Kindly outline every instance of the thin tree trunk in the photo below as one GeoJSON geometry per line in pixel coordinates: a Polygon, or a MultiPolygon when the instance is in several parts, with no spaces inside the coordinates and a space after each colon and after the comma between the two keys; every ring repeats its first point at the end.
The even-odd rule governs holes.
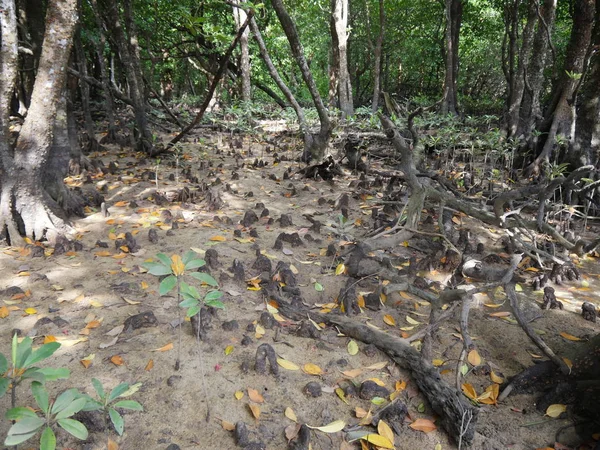
{"type": "Polygon", "coordinates": [[[379,99],[381,92],[381,78],[382,48],[385,30],[385,19],[384,0],[379,0],[379,34],[377,38],[374,53],[374,63],[373,78],[374,84],[372,102],[372,111],[374,115],[377,112],[379,103],[379,99]]]}
{"type": "MultiPolygon", "coordinates": [[[[251,72],[248,41],[249,35],[249,30],[247,26],[243,32],[240,39],[240,47],[241,53],[240,60],[241,88],[242,100],[246,102],[251,101],[251,78],[250,74],[251,72]]],[[[243,8],[234,6],[233,9],[233,14],[238,30],[246,20],[247,14],[243,8]]],[[[239,5],[245,3],[245,0],[234,0],[234,4],[239,5]]]]}
{"type": "Polygon", "coordinates": [[[338,92],[339,104],[343,117],[347,117],[354,114],[352,90],[350,76],[348,69],[348,53],[347,49],[348,35],[347,29],[348,27],[348,0],[331,0],[331,23],[332,45],[334,48],[334,54],[337,53],[337,58],[333,58],[337,62],[338,86],[338,92]]]}
{"type": "MultiPolygon", "coordinates": [[[[8,157],[12,156],[12,152],[9,127],[10,109],[11,102],[17,79],[18,45],[17,25],[16,16],[16,8],[14,0],[0,0],[0,8],[4,16],[0,22],[0,91],[0,154],[2,157],[0,169],[4,166],[9,163],[8,157]]],[[[1,216],[5,211],[0,211],[1,216]]]]}
{"type": "MultiPolygon", "coordinates": [[[[507,137],[511,138],[516,136],[520,114],[520,108],[525,88],[525,84],[532,47],[533,41],[533,34],[537,20],[537,0],[530,0],[527,21],[522,34],[522,42],[518,57],[518,61],[516,71],[512,74],[510,86],[510,94],[508,103],[507,122],[507,137]]],[[[516,16],[517,22],[512,25],[516,28],[518,25],[518,15],[516,16]]],[[[518,10],[518,5],[515,5],[515,9],[518,10]]]]}
{"type": "Polygon", "coordinates": [[[444,54],[445,64],[445,75],[443,87],[443,92],[440,110],[441,114],[449,114],[458,115],[457,86],[457,81],[459,65],[458,56],[458,49],[461,23],[462,21],[462,0],[445,0],[446,27],[445,36],[445,50],[444,54]]]}
{"type": "Polygon", "coordinates": [[[117,5],[115,0],[105,0],[107,16],[105,22],[107,27],[112,31],[113,37],[117,45],[121,62],[127,75],[127,81],[129,85],[130,97],[133,103],[137,134],[137,147],[138,151],[150,153],[152,152],[153,141],[146,114],[145,98],[139,60],[136,56],[137,41],[128,39],[122,26],[117,5]],[[135,44],[132,48],[130,52],[130,45],[135,44]]]}
{"type": "MultiPolygon", "coordinates": [[[[310,93],[319,116],[320,124],[320,130],[318,135],[305,135],[305,144],[310,141],[306,148],[310,149],[310,153],[314,159],[318,159],[322,157],[328,144],[332,129],[327,110],[324,105],[313,78],[304,54],[303,48],[299,40],[297,29],[281,0],[271,0],[271,3],[276,13],[288,40],[293,55],[301,71],[305,83],[310,93]]],[[[308,159],[308,153],[305,153],[305,159],[308,159]]]]}

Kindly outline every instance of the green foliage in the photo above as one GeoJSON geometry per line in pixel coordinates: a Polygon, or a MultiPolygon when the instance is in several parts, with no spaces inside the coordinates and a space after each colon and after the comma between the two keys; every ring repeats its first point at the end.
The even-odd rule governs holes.
{"type": "Polygon", "coordinates": [[[51,403],[45,385],[38,381],[33,381],[31,387],[34,398],[39,408],[41,416],[31,409],[22,407],[16,407],[9,409],[6,413],[6,418],[15,422],[9,430],[4,445],[11,446],[21,444],[34,436],[43,428],[40,439],[40,450],[54,450],[56,446],[56,437],[54,429],[61,428],[78,439],[83,440],[87,439],[88,431],[82,423],[70,418],[75,414],[83,409],[89,401],[75,389],[69,389],[62,392],[51,403]]]}
{"type": "Polygon", "coordinates": [[[117,408],[135,411],[143,411],[142,405],[136,401],[132,400],[123,400],[138,391],[141,386],[141,382],[131,385],[128,383],[122,383],[118,385],[109,392],[106,392],[101,382],[97,379],[93,377],[92,382],[96,395],[96,399],[86,396],[86,402],[83,410],[88,411],[101,411],[105,419],[108,415],[116,432],[122,436],[124,429],[124,420],[117,408]]]}

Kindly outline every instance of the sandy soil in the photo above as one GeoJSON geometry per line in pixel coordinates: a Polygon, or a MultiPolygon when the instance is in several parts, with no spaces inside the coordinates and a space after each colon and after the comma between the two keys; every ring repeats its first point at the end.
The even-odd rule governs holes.
{"type": "MultiPolygon", "coordinates": [[[[91,378],[96,377],[110,388],[122,382],[144,383],[134,398],[144,405],[143,413],[127,413],[124,436],[109,433],[122,449],[165,449],[172,443],[183,449],[236,449],[230,425],[243,420],[251,431],[251,441],[262,442],[270,449],[284,449],[287,445],[284,429],[294,423],[283,412],[291,407],[299,422],[318,427],[338,420],[357,425],[356,408],[375,410],[380,407],[353,395],[342,401],[334,389],[376,377],[393,393],[397,382],[407,382],[401,394],[410,413],[400,435],[395,436],[395,449],[455,449],[442,428],[426,433],[409,428],[409,420],[436,418],[408,374],[395,366],[385,354],[358,341],[358,355],[348,354],[349,339],[330,327],[318,332],[318,339],[295,336],[296,324],[286,320],[260,334],[255,327],[266,308],[262,290],[247,290],[253,285],[234,281],[229,270],[235,258],[244,264],[246,280],[257,275],[255,245],[275,264],[281,260],[294,266],[305,304],[317,306],[334,302],[347,277],[335,274],[336,260],[323,252],[332,243],[340,250],[340,238],[324,227],[319,235],[309,230],[311,223],[302,215],[311,214],[325,224],[337,224],[339,213],[334,204],[354,177],[350,174],[331,183],[299,178],[281,180],[286,169],[298,164],[286,161],[274,164],[274,152],[292,158],[290,138],[272,136],[280,148],[245,137],[204,133],[182,145],[181,169],[190,167],[193,176],[219,190],[224,204],[218,211],[208,211],[204,190],[187,202],[155,205],[156,181],[142,179],[155,172],[155,162],[133,158],[115,148],[98,155],[106,164],[113,161],[119,165],[116,174],[93,178],[97,189],[104,189],[111,216],[90,210],[88,216],[72,223],[84,249],[57,256],[30,257],[30,249],[6,248],[1,252],[0,290],[16,285],[29,294],[22,298],[3,291],[1,299],[13,311],[0,322],[0,351],[8,356],[11,331],[17,328],[40,344],[46,336],[54,336],[65,344],[46,364],[70,368],[71,378],[47,385],[54,394],[70,386],[92,394],[91,378]],[[210,271],[219,282],[226,308],[213,317],[207,341],[200,344],[201,364],[189,321],[184,323],[181,370],[174,371],[177,348],[177,318],[179,313],[174,296],[158,296],[158,279],[140,269],[141,265],[160,251],[168,255],[181,254],[192,248],[198,251],[217,250],[219,266],[210,271]],[[256,374],[254,367],[256,348],[263,343],[271,344],[279,357],[296,364],[301,370],[280,369],[280,376],[256,374]],[[121,334],[115,344],[104,348],[113,338],[105,333],[124,323],[129,316],[152,310],[159,323],[121,334]],[[239,223],[247,210],[254,210],[260,218],[263,207],[256,204],[263,203],[269,214],[253,225],[259,237],[254,238],[239,223]],[[134,255],[115,249],[115,236],[132,231],[140,249],[134,255]],[[273,250],[274,242],[281,231],[300,233],[304,245],[273,250]],[[245,166],[231,156],[231,147],[249,162],[257,158],[269,164],[265,168],[245,166]],[[323,395],[312,399],[302,391],[310,381],[321,384],[323,395]],[[341,373],[386,362],[385,368],[364,371],[351,380],[341,373]],[[320,376],[306,374],[301,368],[309,362],[323,369],[320,376]],[[258,404],[249,400],[248,388],[257,390],[265,400],[258,404]],[[290,213],[293,224],[283,229],[276,219],[290,213]],[[147,235],[152,228],[158,232],[158,242],[151,243],[147,235]],[[87,369],[79,361],[91,355],[95,356],[87,369]],[[249,405],[259,406],[260,416],[255,419],[249,405]],[[46,317],[67,322],[39,324],[46,317]],[[173,342],[173,351],[153,351],[173,342]],[[102,321],[99,327],[85,329],[94,320],[102,321]],[[115,365],[110,358],[120,356],[124,364],[115,365]],[[176,229],[168,219],[167,209],[175,219],[176,229]],[[108,248],[97,247],[98,240],[108,244],[108,248]],[[231,321],[230,329],[224,330],[222,324],[231,321]],[[212,413],[206,422],[207,405],[212,413]],[[200,161],[212,162],[211,169],[200,161]],[[235,171],[240,180],[231,180],[235,171]]],[[[482,405],[474,448],[528,450],[554,446],[556,431],[571,422],[567,419],[551,419],[536,410],[534,395],[518,394],[497,405],[482,405]]],[[[557,288],[566,310],[541,311],[538,297],[525,287],[519,298],[528,317],[538,317],[533,325],[559,355],[580,344],[560,337],[560,331],[582,338],[599,333],[600,325],[584,321],[578,313],[582,300],[598,301],[597,293],[599,267],[593,264],[586,266],[583,280],[557,288]]],[[[496,309],[483,306],[490,299],[481,298],[471,311],[470,328],[481,355],[501,376],[507,378],[530,366],[540,353],[517,325],[489,314],[510,309],[506,303],[496,309]]],[[[364,311],[356,320],[370,323],[397,336],[408,326],[407,317],[425,323],[430,309],[409,295],[401,295],[378,311],[364,311]],[[385,324],[384,316],[391,315],[396,325],[385,324]]],[[[443,377],[454,386],[456,362],[461,349],[456,318],[444,324],[436,339],[435,358],[443,360],[443,377]]],[[[350,219],[356,224],[349,234],[358,239],[370,229],[370,210],[378,198],[350,199],[350,219]]],[[[361,449],[360,443],[344,444],[345,432],[330,433],[311,431],[312,449],[361,449]]],[[[168,179],[176,170],[164,159],[158,169],[158,191],[170,191],[199,184],[188,182],[178,169],[179,183],[168,179]]],[[[93,431],[86,445],[59,433],[59,446],[71,448],[106,449],[106,433],[93,431]]],[[[489,376],[470,372],[465,379],[480,393],[492,384],[489,376]]],[[[502,234],[480,227],[474,230],[492,252],[502,234]]],[[[409,246],[388,250],[401,258],[425,256],[409,246]]],[[[18,388],[18,405],[34,405],[27,385],[18,388]]],[[[581,440],[569,429],[560,435],[560,443],[571,446],[581,440]]],[[[371,292],[376,285],[370,280],[359,283],[359,293],[371,292]]],[[[9,407],[10,396],[0,399],[2,411],[9,407]]],[[[4,436],[10,423],[5,419],[0,426],[4,436]]],[[[440,273],[423,275],[444,278],[440,273]]]]}

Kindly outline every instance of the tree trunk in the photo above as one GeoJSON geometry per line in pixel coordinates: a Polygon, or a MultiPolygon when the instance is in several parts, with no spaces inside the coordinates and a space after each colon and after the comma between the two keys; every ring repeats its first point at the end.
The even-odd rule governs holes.
{"type": "Polygon", "coordinates": [[[377,112],[379,103],[379,99],[381,92],[381,72],[382,50],[385,28],[385,19],[384,0],[379,0],[379,34],[377,38],[374,53],[374,61],[373,78],[374,84],[372,102],[372,111],[374,115],[377,112]]]}
{"type": "MultiPolygon", "coordinates": [[[[587,74],[584,74],[585,78],[580,93],[580,104],[578,109],[575,128],[576,132],[571,151],[570,160],[574,167],[592,164],[597,165],[600,154],[600,53],[597,49],[592,55],[589,64],[587,74]]],[[[600,49],[600,2],[596,1],[595,25],[592,40],[592,48],[600,49]]]]}
{"type": "MultiPolygon", "coordinates": [[[[73,39],[73,34],[77,21],[77,0],[49,0],[48,5],[44,43],[40,59],[39,68],[32,94],[31,105],[20,132],[13,157],[4,151],[2,157],[4,168],[1,178],[2,193],[0,199],[0,228],[5,230],[7,239],[14,244],[20,241],[20,233],[35,239],[40,239],[45,236],[51,241],[56,237],[56,233],[67,229],[62,211],[43,188],[43,177],[53,141],[55,117],[65,84],[67,66],[73,39]]],[[[4,46],[5,35],[3,27],[2,41],[4,46]]]]}
{"type": "Polygon", "coordinates": [[[353,106],[353,99],[350,75],[348,69],[348,54],[347,50],[348,34],[347,30],[348,26],[348,0],[331,0],[331,28],[333,52],[338,55],[334,60],[337,64],[336,70],[338,77],[338,84],[337,88],[339,101],[339,106],[344,118],[353,115],[354,111],[353,106]]]}
{"type": "MultiPolygon", "coordinates": [[[[0,170],[6,170],[6,164],[10,162],[8,159],[12,154],[12,148],[10,140],[9,122],[10,114],[10,106],[17,79],[18,45],[17,25],[16,16],[16,8],[14,0],[0,0],[0,10],[2,10],[4,16],[0,22],[0,72],[2,75],[0,77],[0,154],[2,158],[0,161],[0,170]]],[[[0,211],[1,216],[5,211],[0,211]]]]}
{"type": "Polygon", "coordinates": [[[536,127],[536,123],[541,120],[541,111],[540,100],[544,79],[544,71],[546,67],[548,50],[551,44],[549,38],[554,26],[556,11],[557,0],[544,0],[542,4],[538,3],[538,26],[534,38],[532,48],[532,53],[526,77],[526,87],[521,104],[520,116],[516,136],[523,136],[530,148],[536,143],[531,142],[532,133],[536,127]]]}
{"type": "Polygon", "coordinates": [[[445,75],[443,87],[443,94],[440,109],[441,114],[449,114],[458,115],[457,82],[459,66],[458,52],[460,29],[462,21],[462,0],[445,0],[446,27],[445,36],[445,50],[444,54],[445,62],[445,75]]]}
{"type": "Polygon", "coordinates": [[[142,152],[151,153],[153,140],[146,114],[145,98],[139,58],[136,53],[137,43],[135,36],[128,39],[121,23],[118,7],[115,0],[105,0],[107,18],[105,16],[105,21],[107,28],[111,30],[118,49],[121,62],[125,70],[129,87],[130,95],[133,104],[137,135],[136,137],[137,145],[137,150],[142,152]]]}
{"type": "MultiPolygon", "coordinates": [[[[521,48],[519,52],[516,71],[512,71],[509,87],[509,95],[507,117],[507,137],[511,138],[517,135],[518,126],[520,114],[520,108],[525,88],[525,79],[528,71],[529,59],[531,54],[533,41],[533,34],[538,17],[537,14],[537,0],[530,0],[527,21],[522,34],[522,39],[521,48]]],[[[517,22],[510,25],[516,29],[518,24],[518,13],[515,18],[517,22]]],[[[518,11],[518,1],[514,9],[518,11]]],[[[514,58],[513,54],[510,58],[514,58]]]]}
{"type": "Polygon", "coordinates": [[[551,105],[547,117],[552,119],[550,129],[541,152],[527,169],[529,173],[538,174],[540,170],[540,163],[549,161],[557,141],[564,141],[568,144],[574,141],[575,135],[575,111],[578,82],[583,73],[585,60],[591,40],[595,13],[595,0],[577,0],[574,5],[573,22],[570,38],[567,48],[564,69],[559,82],[556,86],[556,91],[552,98],[557,98],[555,105],[551,105]]]}
{"type": "Polygon", "coordinates": [[[318,159],[322,157],[330,139],[332,129],[328,114],[317,88],[305,57],[303,48],[299,40],[297,29],[281,0],[270,0],[286,35],[293,55],[301,71],[305,83],[310,93],[319,116],[320,124],[320,130],[317,135],[309,134],[305,134],[305,160],[309,159],[309,153],[313,158],[318,159]]]}
{"type": "MultiPolygon", "coordinates": [[[[248,41],[249,35],[249,30],[247,26],[244,30],[240,39],[240,46],[241,56],[240,54],[241,92],[242,100],[246,102],[251,101],[251,72],[248,41]]],[[[237,28],[239,29],[246,20],[247,14],[243,8],[234,6],[233,9],[233,13],[237,28]]],[[[244,0],[234,0],[234,4],[239,5],[246,2],[244,0]]]]}

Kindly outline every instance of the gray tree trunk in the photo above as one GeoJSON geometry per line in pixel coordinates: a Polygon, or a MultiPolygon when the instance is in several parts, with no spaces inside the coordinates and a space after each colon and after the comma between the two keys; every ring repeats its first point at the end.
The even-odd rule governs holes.
{"type": "MultiPolygon", "coordinates": [[[[55,118],[65,84],[67,67],[77,20],[77,0],[50,0],[48,4],[44,42],[40,58],[38,74],[33,88],[31,105],[20,132],[13,156],[4,146],[2,155],[3,171],[0,181],[2,190],[0,198],[0,229],[5,230],[7,239],[14,244],[19,243],[23,234],[37,240],[45,236],[52,241],[56,233],[67,229],[62,210],[58,206],[50,197],[43,187],[43,176],[53,142],[55,118]]],[[[2,47],[4,51],[5,31],[3,26],[2,47]]],[[[13,18],[9,18],[6,22],[12,22],[13,18]]]]}
{"type": "Polygon", "coordinates": [[[460,29],[462,21],[462,0],[445,0],[445,11],[446,21],[444,59],[445,57],[445,75],[443,87],[443,93],[440,108],[441,114],[449,114],[458,115],[457,83],[459,64],[458,56],[460,29]]]}
{"type": "Polygon", "coordinates": [[[372,111],[374,114],[377,112],[379,104],[379,98],[381,94],[381,73],[382,53],[382,49],[385,30],[385,19],[384,0],[379,0],[379,33],[376,42],[374,52],[374,62],[373,79],[374,83],[372,103],[372,111]]]}
{"type": "MultiPolygon", "coordinates": [[[[247,26],[244,30],[240,39],[240,49],[241,53],[240,58],[240,65],[241,93],[242,100],[246,102],[251,101],[251,71],[248,40],[249,40],[249,30],[247,26]]],[[[233,6],[233,13],[237,28],[239,29],[246,20],[247,15],[243,8],[233,6]]],[[[234,0],[234,4],[239,5],[246,2],[244,0],[234,0]]]]}
{"type": "Polygon", "coordinates": [[[331,0],[331,22],[332,44],[334,53],[337,53],[337,57],[333,59],[337,64],[336,70],[338,77],[337,89],[340,109],[344,118],[354,114],[352,90],[350,76],[348,69],[348,53],[347,49],[348,37],[348,0],[331,0]]]}

